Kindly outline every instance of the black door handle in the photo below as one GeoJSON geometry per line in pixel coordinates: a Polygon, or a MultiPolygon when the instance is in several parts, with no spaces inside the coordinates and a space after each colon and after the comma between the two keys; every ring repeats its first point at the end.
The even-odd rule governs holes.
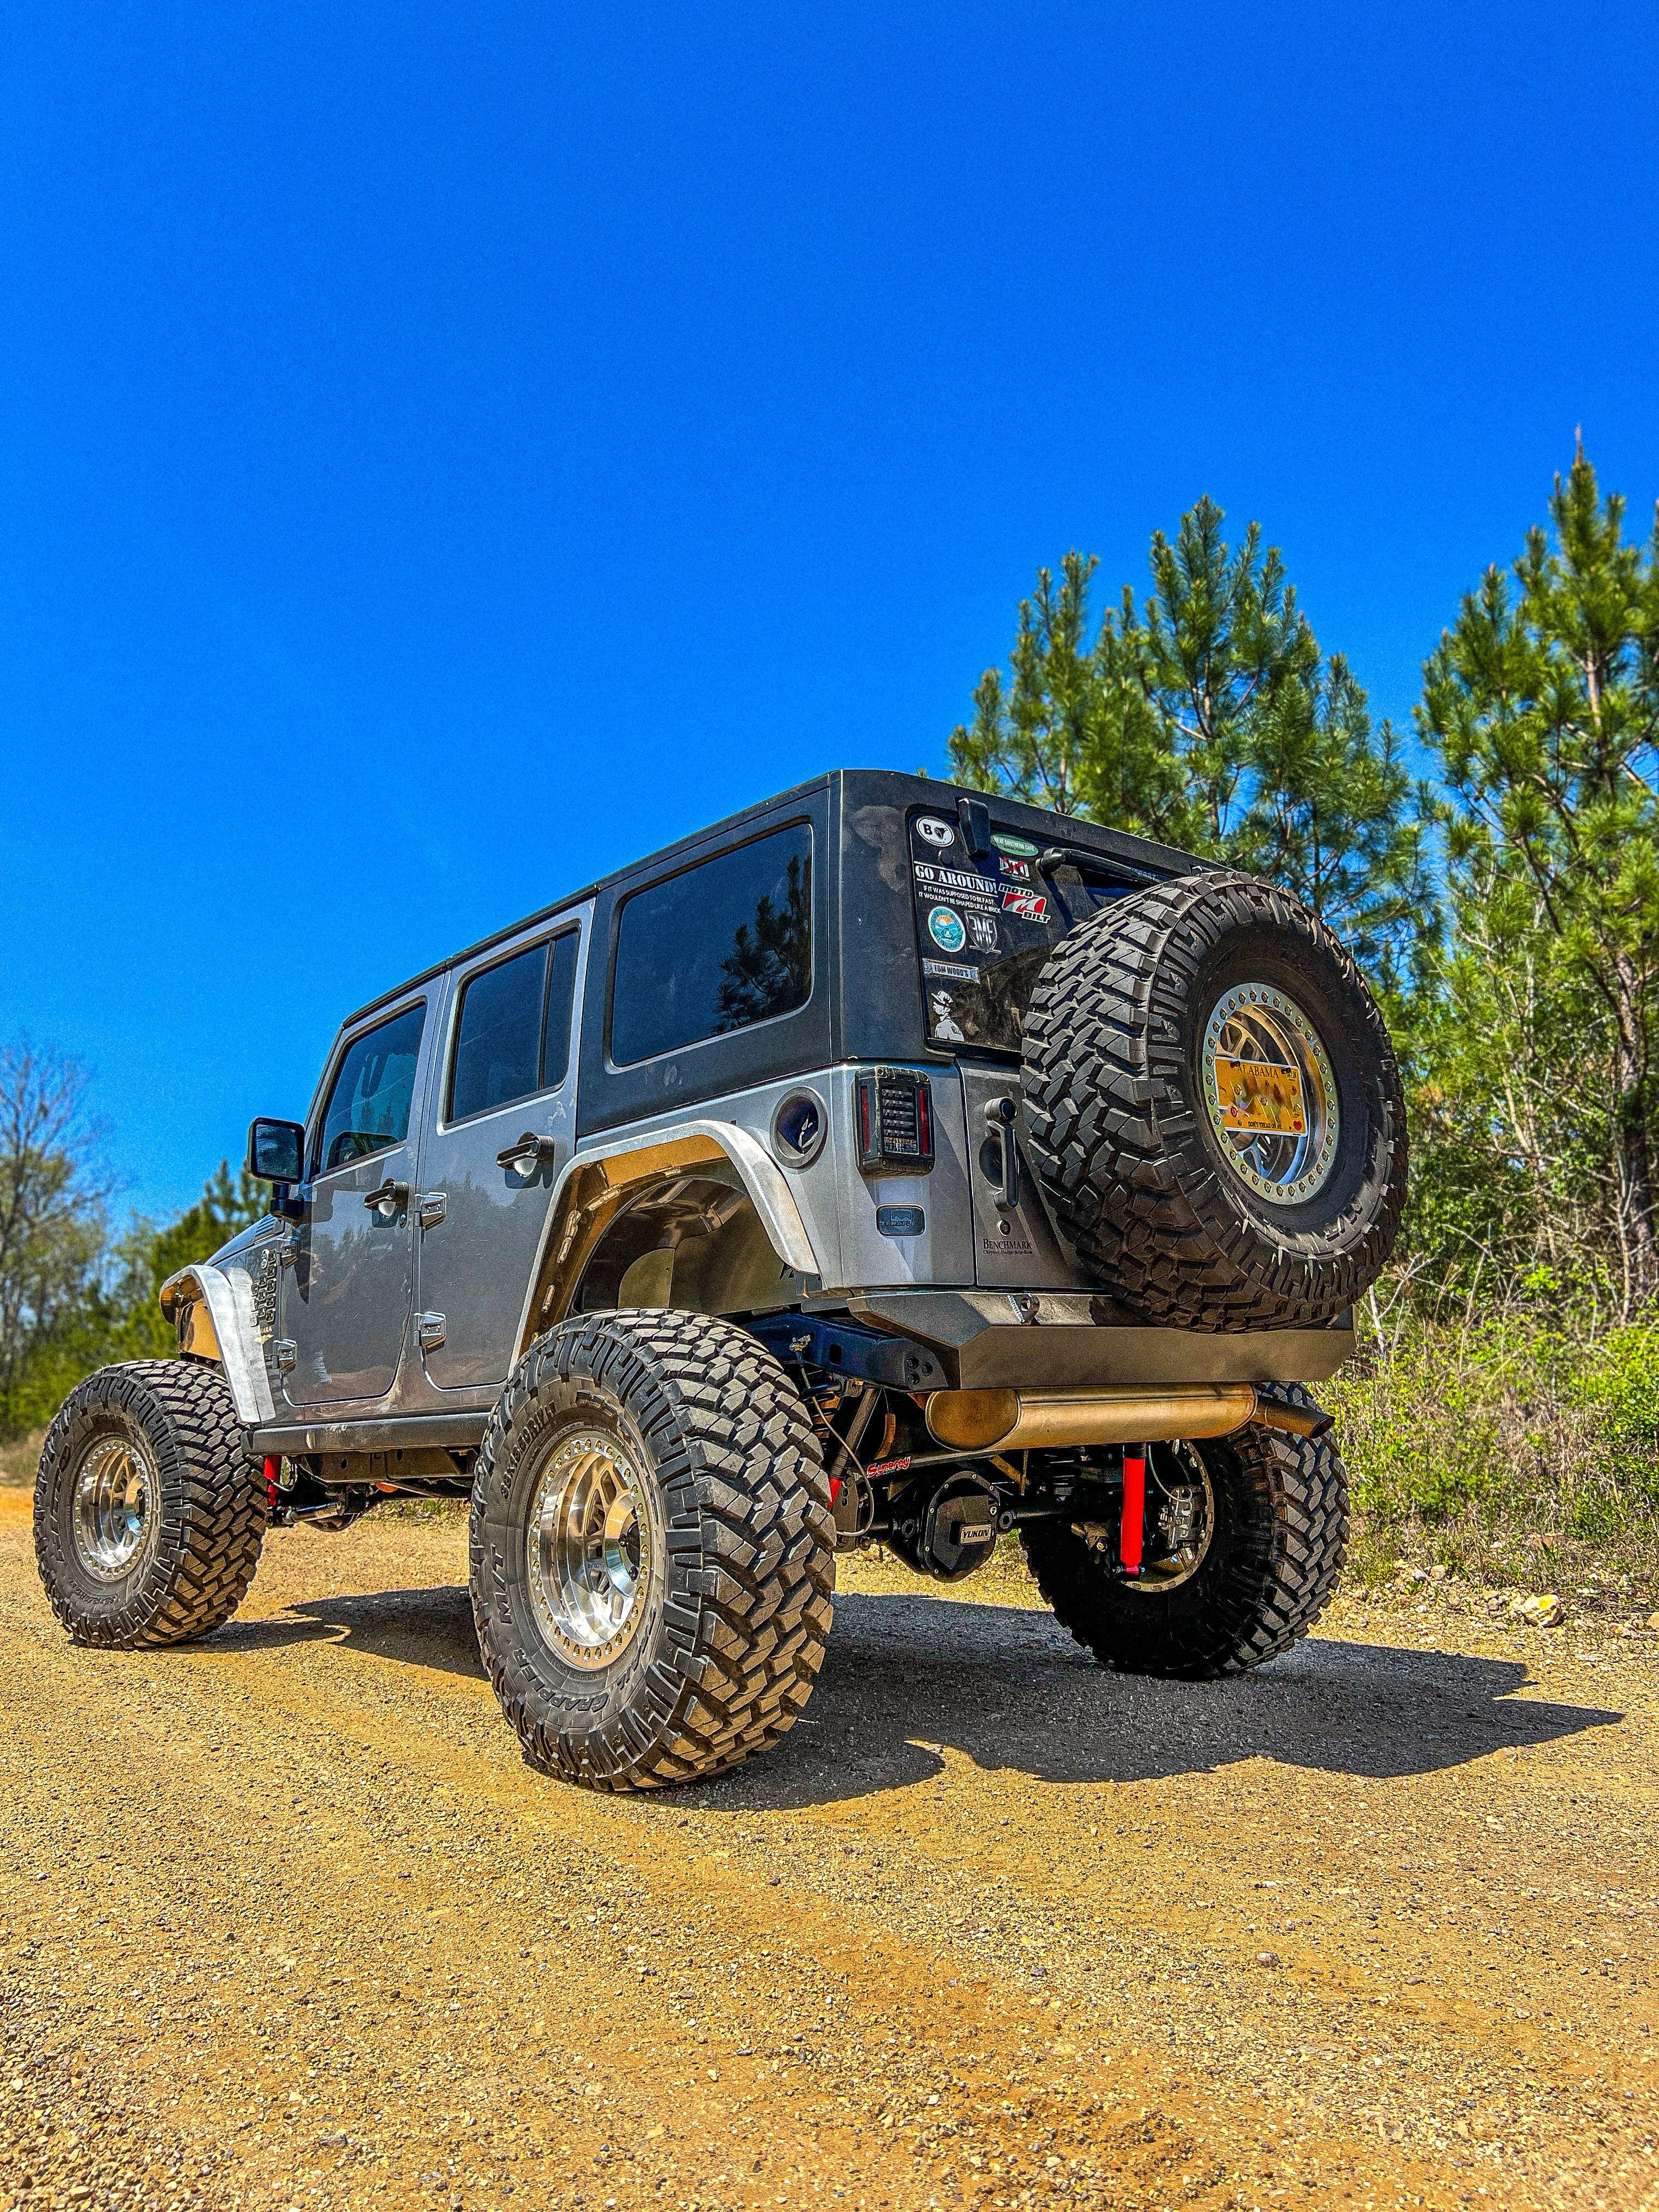
{"type": "Polygon", "coordinates": [[[390,1220],[396,1212],[406,1206],[410,1194],[410,1185],[406,1182],[388,1178],[376,1188],[364,1194],[362,1202],[367,1209],[379,1212],[385,1219],[390,1220]]]}
{"type": "Polygon", "coordinates": [[[497,1164],[505,1171],[517,1171],[527,1178],[556,1158],[557,1147],[555,1139],[526,1132],[514,1144],[496,1154],[497,1164]]]}

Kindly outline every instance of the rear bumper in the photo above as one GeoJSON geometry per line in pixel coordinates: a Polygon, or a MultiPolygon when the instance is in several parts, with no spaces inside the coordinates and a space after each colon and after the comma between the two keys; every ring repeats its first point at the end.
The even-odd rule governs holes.
{"type": "Polygon", "coordinates": [[[1101,1318],[1108,1302],[1085,1293],[918,1290],[875,1292],[849,1300],[850,1310],[862,1322],[921,1343],[935,1356],[951,1389],[1145,1389],[1229,1383],[1317,1382],[1331,1376],[1356,1348],[1351,1311],[1324,1328],[1210,1334],[1101,1318]]]}

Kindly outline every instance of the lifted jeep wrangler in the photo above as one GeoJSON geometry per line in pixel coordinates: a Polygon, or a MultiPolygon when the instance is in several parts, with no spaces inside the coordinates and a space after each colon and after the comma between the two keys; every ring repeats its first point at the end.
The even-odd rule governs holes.
{"type": "Polygon", "coordinates": [[[1339,1576],[1347,1531],[1344,1469],[1306,1385],[1330,1376],[1353,1346],[1350,1308],[1385,1263],[1404,1198],[1407,1139],[1396,1064],[1377,1008],[1344,947],[1284,890],[1108,829],[897,774],[848,771],[817,779],[604,880],[386,994],[343,1025],[306,1122],[255,1121],[247,1164],[274,1187],[270,1216],[162,1287],[180,1356],[102,1370],[72,1392],[46,1439],[34,1507],[39,1566],[58,1617],[80,1642],[125,1648],[205,1636],[235,1611],[270,1525],[343,1529],[388,1496],[471,1493],[471,1590],[482,1650],[504,1711],[533,1764],[591,1788],[640,1788],[713,1773],[779,1740],[806,1705],[830,1628],[836,1554],[878,1542],[927,1578],[970,1576],[1014,1530],[1057,1618],[1109,1668],[1205,1678],[1256,1666],[1306,1632],[1339,1576]]]}

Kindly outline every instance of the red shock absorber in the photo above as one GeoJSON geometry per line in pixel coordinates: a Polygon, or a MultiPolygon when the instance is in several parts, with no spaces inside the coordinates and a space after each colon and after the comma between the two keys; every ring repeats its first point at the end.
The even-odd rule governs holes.
{"type": "Polygon", "coordinates": [[[276,1512],[280,1462],[278,1457],[267,1455],[264,1462],[264,1472],[266,1488],[267,1515],[276,1512]]]}
{"type": "Polygon", "coordinates": [[[1125,1571],[1136,1576],[1141,1571],[1143,1547],[1146,1490],[1146,1446],[1134,1452],[1126,1451],[1123,1465],[1123,1497],[1120,1536],[1120,1559],[1125,1571]]]}

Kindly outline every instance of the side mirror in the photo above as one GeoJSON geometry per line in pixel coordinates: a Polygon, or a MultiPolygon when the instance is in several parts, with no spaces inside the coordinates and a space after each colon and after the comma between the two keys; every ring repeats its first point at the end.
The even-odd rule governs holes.
{"type": "Polygon", "coordinates": [[[258,1118],[250,1125],[246,1165],[248,1172],[256,1179],[280,1184],[294,1184],[303,1180],[305,1133],[301,1125],[289,1121],[258,1118]]]}

